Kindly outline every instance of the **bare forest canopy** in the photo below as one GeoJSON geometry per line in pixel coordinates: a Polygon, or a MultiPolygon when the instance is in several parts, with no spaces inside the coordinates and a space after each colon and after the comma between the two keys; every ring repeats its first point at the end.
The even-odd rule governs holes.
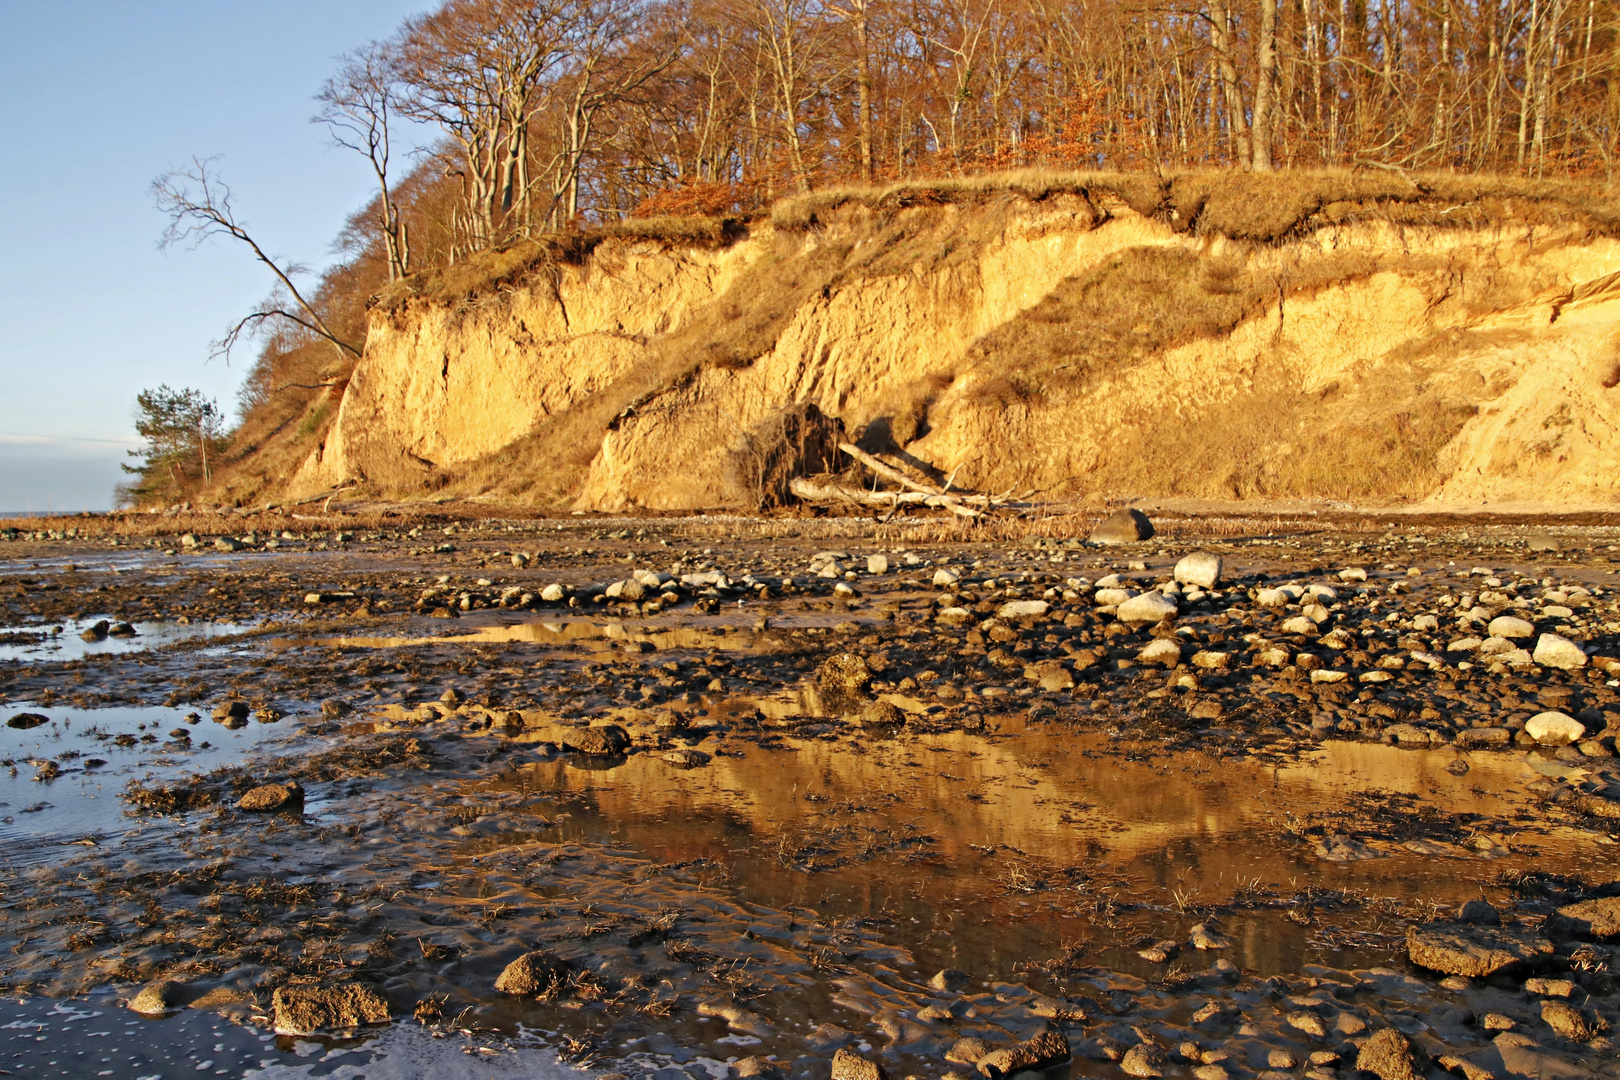
{"type": "MultiPolygon", "coordinates": [[[[1364,170],[1399,182],[1404,174],[1493,173],[1536,185],[1563,178],[1613,185],[1620,148],[1620,5],[1616,0],[1219,0],[1163,6],[1084,0],[451,0],[344,57],[318,96],[318,121],[373,175],[376,193],[338,240],[343,259],[301,293],[277,267],[278,291],[230,333],[257,330],[265,347],[245,383],[233,454],[238,460],[290,426],[319,434],[352,369],[373,296],[411,294],[467,271],[484,280],[494,264],[524,265],[558,238],[623,230],[697,243],[724,240],[725,219],[759,216],[787,195],[801,208],[842,187],[955,183],[1010,170],[1136,173],[1158,191],[1175,175],[1210,170],[1364,170]]],[[[166,178],[191,198],[205,167],[166,178]]],[[[204,228],[248,240],[228,215],[204,228]]]]}

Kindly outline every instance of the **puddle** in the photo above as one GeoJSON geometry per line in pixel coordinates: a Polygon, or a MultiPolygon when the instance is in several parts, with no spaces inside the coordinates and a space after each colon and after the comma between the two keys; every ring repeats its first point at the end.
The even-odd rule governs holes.
{"type": "Polygon", "coordinates": [[[171,739],[169,732],[184,724],[188,709],[126,707],[89,710],[10,703],[2,709],[6,719],[24,712],[46,715],[52,723],[25,730],[0,725],[0,757],[13,763],[0,773],[0,863],[16,866],[49,861],[66,846],[93,839],[99,847],[117,843],[119,835],[138,826],[139,819],[127,815],[119,793],[133,779],[162,781],[210,771],[242,760],[250,750],[280,740],[300,737],[292,724],[263,725],[254,722],[233,731],[206,718],[193,724],[190,745],[171,739]],[[54,779],[41,781],[34,778],[48,761],[61,771],[54,779]],[[156,736],[153,742],[139,741],[146,736],[156,736]]]}
{"type": "MultiPolygon", "coordinates": [[[[338,647],[387,649],[441,645],[469,645],[507,643],[527,643],[547,646],[580,645],[605,649],[636,643],[648,643],[658,650],[692,649],[697,650],[760,651],[772,641],[768,633],[723,628],[723,622],[710,629],[691,625],[687,618],[682,625],[663,627],[643,623],[633,627],[618,621],[597,622],[585,620],[541,621],[483,627],[458,635],[406,637],[355,636],[326,639],[319,644],[338,647]]],[[[309,644],[303,641],[282,640],[268,642],[271,647],[309,644]]]]}
{"type": "Polygon", "coordinates": [[[134,636],[110,636],[93,640],[85,639],[80,635],[100,621],[100,616],[74,621],[0,627],[0,661],[37,662],[64,662],[97,655],[120,654],[153,650],[187,642],[204,641],[239,634],[252,627],[243,623],[199,621],[188,624],[169,622],[139,622],[131,624],[136,632],[134,636]]]}
{"type": "MultiPolygon", "coordinates": [[[[897,919],[899,939],[923,964],[982,969],[988,959],[1031,960],[1050,953],[1057,939],[1097,932],[1097,919],[1085,909],[1103,897],[1146,899],[1157,924],[1241,897],[1282,899],[1309,891],[1362,904],[1372,897],[1412,909],[1469,899],[1505,865],[1572,873],[1591,857],[1591,833],[1538,823],[1522,788],[1537,775],[1520,755],[1476,754],[1462,777],[1447,771],[1458,755],[1359,743],[1326,743],[1286,765],[1129,749],[1105,736],[1027,732],[1012,740],[957,733],[860,742],[789,738],[781,750],[730,745],[702,768],[682,769],[655,754],[640,754],[606,770],[573,757],[524,764],[501,786],[567,804],[550,840],[628,846],[663,864],[705,859],[724,866],[732,887],[755,904],[897,919]],[[1417,814],[1418,801],[1447,813],[1417,814]]],[[[1332,942],[1314,944],[1309,931],[1279,932],[1274,912],[1263,930],[1241,937],[1234,962],[1259,973],[1297,971],[1306,963],[1345,963],[1332,942]]],[[[1117,949],[1106,962],[1145,977],[1164,970],[1117,949]]],[[[712,754],[716,739],[694,744],[712,754]]]]}

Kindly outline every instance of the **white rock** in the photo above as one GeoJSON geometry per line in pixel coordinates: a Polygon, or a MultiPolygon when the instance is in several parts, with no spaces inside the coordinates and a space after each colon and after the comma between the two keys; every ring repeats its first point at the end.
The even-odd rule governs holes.
{"type": "Polygon", "coordinates": [[[1301,615],[1317,624],[1325,623],[1331,619],[1331,614],[1326,607],[1319,603],[1311,603],[1302,607],[1301,615]]]}
{"type": "Polygon", "coordinates": [[[1438,618],[1430,613],[1413,618],[1410,625],[1414,631],[1436,631],[1439,627],[1438,618]]]}
{"type": "Polygon", "coordinates": [[[1318,669],[1311,672],[1311,682],[1316,683],[1334,683],[1346,681],[1350,674],[1344,671],[1328,669],[1318,669]]]}
{"type": "Polygon", "coordinates": [[[1336,599],[1338,594],[1332,587],[1319,584],[1313,584],[1306,589],[1309,596],[1324,600],[1332,600],[1336,599]]]}
{"type": "Polygon", "coordinates": [[[1473,652],[1479,649],[1482,644],[1482,640],[1474,636],[1468,636],[1452,640],[1446,647],[1446,652],[1473,652]]]}
{"type": "Polygon", "coordinates": [[[1536,631],[1530,622],[1516,617],[1504,615],[1494,619],[1489,623],[1488,632],[1492,637],[1514,639],[1532,637],[1536,631]]]}
{"type": "Polygon", "coordinates": [[[867,573],[875,575],[888,574],[890,567],[889,558],[885,555],[878,554],[869,556],[867,560],[867,573]]]}
{"type": "Polygon", "coordinates": [[[1359,682],[1364,683],[1380,683],[1390,681],[1393,677],[1388,671],[1378,670],[1365,672],[1359,676],[1359,682]]]}
{"type": "Polygon", "coordinates": [[[1587,661],[1586,653],[1574,642],[1557,634],[1545,633],[1539,637],[1533,653],[1534,662],[1543,666],[1570,670],[1584,666],[1587,661]]]}
{"type": "Polygon", "coordinates": [[[1121,587],[1125,584],[1125,580],[1119,574],[1115,573],[1099,578],[1095,584],[1097,588],[1116,588],[1121,587]]]}
{"type": "Polygon", "coordinates": [[[1167,617],[1174,617],[1178,611],[1176,603],[1171,599],[1157,592],[1148,592],[1129,599],[1119,604],[1115,614],[1119,621],[1133,624],[1156,623],[1167,617]]]}
{"type": "Polygon", "coordinates": [[[1569,745],[1583,738],[1586,734],[1584,725],[1579,721],[1562,712],[1554,711],[1544,711],[1533,716],[1526,722],[1524,731],[1542,745],[1557,746],[1569,745]]]}
{"type": "Polygon", "coordinates": [[[1358,567],[1352,567],[1341,570],[1338,575],[1341,580],[1347,582],[1365,582],[1367,579],[1367,572],[1364,568],[1358,567]]]}
{"type": "Polygon", "coordinates": [[[696,587],[707,587],[726,588],[731,584],[724,573],[715,571],[684,574],[681,579],[683,584],[696,587]]]}
{"type": "Polygon", "coordinates": [[[1013,619],[1034,617],[1046,614],[1050,606],[1045,600],[1014,600],[1006,603],[998,610],[998,617],[1005,619],[1013,619]]]}
{"type": "Polygon", "coordinates": [[[557,583],[553,583],[546,586],[542,591],[540,595],[542,600],[549,602],[558,602],[563,601],[566,597],[566,591],[562,585],[557,583]]]}
{"type": "Polygon", "coordinates": [[[1262,588],[1257,591],[1255,601],[1257,605],[1267,608],[1284,608],[1290,603],[1292,598],[1285,590],[1277,588],[1262,588]]]}
{"type": "Polygon", "coordinates": [[[1151,642],[1140,651],[1137,658],[1140,664],[1158,664],[1168,667],[1174,667],[1180,662],[1181,646],[1174,640],[1159,638],[1151,642]]]}
{"type": "Polygon", "coordinates": [[[1122,604],[1131,599],[1133,595],[1130,590],[1121,588],[1098,588],[1093,594],[1093,601],[1098,606],[1116,606],[1122,604]]]}
{"type": "Polygon", "coordinates": [[[1302,635],[1315,633],[1317,629],[1316,623],[1306,616],[1301,615],[1290,618],[1282,623],[1280,629],[1284,634],[1298,634],[1302,635]]]}
{"type": "Polygon", "coordinates": [[[956,585],[960,580],[960,576],[951,570],[939,568],[933,576],[932,583],[934,587],[950,587],[956,585]]]}
{"type": "Polygon", "coordinates": [[[1291,663],[1292,657],[1288,649],[1275,645],[1260,649],[1255,655],[1256,664],[1269,667],[1284,667],[1291,663]]]}
{"type": "Polygon", "coordinates": [[[1214,587],[1220,580],[1223,570],[1223,561],[1220,556],[1207,552],[1195,552],[1181,559],[1175,566],[1173,575],[1175,581],[1183,584],[1196,585],[1206,589],[1214,587]]]}
{"type": "Polygon", "coordinates": [[[973,617],[971,612],[961,607],[949,607],[941,610],[936,616],[936,621],[946,625],[959,626],[964,625],[971,621],[973,617]]]}

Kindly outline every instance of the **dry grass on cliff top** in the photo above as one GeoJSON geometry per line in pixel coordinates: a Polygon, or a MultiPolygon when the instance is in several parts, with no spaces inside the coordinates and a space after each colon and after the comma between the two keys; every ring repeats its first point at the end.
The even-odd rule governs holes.
{"type": "Polygon", "coordinates": [[[561,265],[580,262],[606,239],[641,240],[686,247],[713,247],[728,244],[738,229],[735,218],[664,216],[611,222],[581,230],[546,235],[476,254],[453,264],[421,270],[385,287],[374,300],[374,306],[385,311],[397,311],[415,300],[449,305],[520,284],[538,275],[555,273],[561,265]]]}
{"type": "Polygon", "coordinates": [[[1620,231],[1620,197],[1602,185],[1504,176],[1328,170],[1257,173],[1206,170],[1163,174],[1068,172],[1030,169],[972,177],[908,181],[883,187],[841,187],[781,200],[772,211],[775,227],[800,232],[826,223],[838,211],[856,207],[881,213],[928,205],[976,205],[1012,194],[1034,202],[1065,194],[1080,196],[1100,205],[1119,201],[1142,215],[1164,219],[1179,231],[1274,243],[1325,225],[1375,220],[1446,227],[1474,227],[1490,223],[1579,225],[1604,233],[1620,231]]]}

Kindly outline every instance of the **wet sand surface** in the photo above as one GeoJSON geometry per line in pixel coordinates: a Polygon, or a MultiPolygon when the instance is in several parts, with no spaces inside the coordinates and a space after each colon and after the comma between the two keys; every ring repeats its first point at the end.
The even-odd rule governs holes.
{"type": "Polygon", "coordinates": [[[929,543],[765,523],[484,522],[336,537],[254,532],[236,553],[22,537],[0,544],[0,862],[1,1067],[16,1075],[461,1075],[854,1076],[851,1053],[897,1076],[990,1075],[1049,1065],[1053,1076],[1379,1076],[1556,1077],[1620,1073],[1608,925],[1569,916],[1570,904],[1620,905],[1620,758],[1620,619],[1613,594],[1620,530],[1568,526],[1553,539],[1518,526],[1275,523],[1100,549],[1063,537],[992,543],[929,543]],[[1219,581],[1170,584],[1177,561],[1198,550],[1222,556],[1219,581]],[[1579,649],[1580,664],[1556,662],[1547,637],[1579,649]],[[1169,615],[1132,619],[1145,597],[1169,615]]]}

